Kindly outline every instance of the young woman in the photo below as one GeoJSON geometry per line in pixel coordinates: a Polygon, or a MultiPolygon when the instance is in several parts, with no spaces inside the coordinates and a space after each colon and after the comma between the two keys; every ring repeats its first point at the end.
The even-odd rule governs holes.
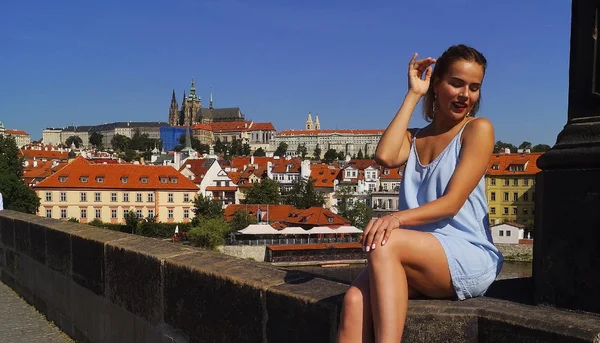
{"type": "Polygon", "coordinates": [[[475,49],[464,45],[451,46],[437,61],[431,58],[417,60],[417,53],[411,59],[408,68],[408,91],[400,108],[383,135],[376,150],[376,158],[380,165],[391,168],[406,164],[399,196],[399,211],[378,219],[371,220],[364,232],[362,243],[368,254],[368,266],[355,280],[345,296],[338,335],[339,342],[399,342],[402,336],[409,298],[417,296],[463,299],[483,295],[501,270],[503,257],[493,244],[490,232],[484,181],[484,175],[494,147],[494,132],[491,122],[484,118],[475,118],[481,99],[480,92],[487,64],[485,57],[475,49]],[[407,130],[410,117],[421,98],[423,98],[423,114],[430,124],[419,130],[407,130]]]}

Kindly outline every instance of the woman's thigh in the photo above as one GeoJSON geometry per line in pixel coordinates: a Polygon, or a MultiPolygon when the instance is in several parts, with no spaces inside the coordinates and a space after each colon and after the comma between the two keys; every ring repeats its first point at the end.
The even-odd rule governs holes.
{"type": "Polygon", "coordinates": [[[429,297],[442,298],[455,296],[455,291],[453,287],[447,258],[444,249],[436,237],[429,233],[412,230],[400,229],[392,230],[391,236],[385,246],[378,247],[374,252],[379,248],[381,253],[386,249],[390,249],[394,252],[387,251],[386,254],[390,253],[397,258],[404,268],[406,274],[408,285],[415,291],[429,297]]]}

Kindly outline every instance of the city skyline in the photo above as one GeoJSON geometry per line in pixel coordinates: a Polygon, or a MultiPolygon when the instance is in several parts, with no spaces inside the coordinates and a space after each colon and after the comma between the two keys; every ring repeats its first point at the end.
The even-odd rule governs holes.
{"type": "MultiPolygon", "coordinates": [[[[111,1],[100,4],[50,4],[40,1],[0,4],[0,43],[7,48],[0,51],[0,70],[5,81],[0,86],[0,119],[6,128],[25,130],[38,140],[44,128],[74,125],[92,125],[120,121],[166,121],[173,88],[179,100],[193,77],[205,108],[212,88],[215,108],[239,107],[249,120],[273,123],[278,131],[303,128],[307,113],[319,114],[323,129],[384,129],[399,107],[406,90],[406,64],[415,50],[423,57],[436,57],[451,44],[466,43],[482,51],[488,59],[488,69],[482,92],[482,115],[490,119],[496,127],[496,139],[517,144],[525,140],[552,145],[567,116],[568,66],[570,8],[568,3],[528,2],[481,3],[465,0],[458,6],[440,1],[426,4],[397,4],[385,1],[367,7],[358,1],[306,2],[300,4],[269,1],[257,4],[241,1],[179,1],[172,4],[160,2],[138,6],[111,1]],[[186,12],[202,14],[189,21],[179,18],[186,12]],[[540,5],[545,9],[545,16],[538,15],[540,5]]],[[[411,121],[411,126],[425,125],[418,108],[411,121]]]]}

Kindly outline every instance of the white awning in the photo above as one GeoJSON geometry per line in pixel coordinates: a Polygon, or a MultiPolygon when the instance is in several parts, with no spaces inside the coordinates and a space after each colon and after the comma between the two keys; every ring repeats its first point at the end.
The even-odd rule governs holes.
{"type": "Polygon", "coordinates": [[[334,228],[335,233],[362,233],[363,231],[353,226],[340,226],[339,228],[335,229],[334,228]]]}
{"type": "Polygon", "coordinates": [[[336,231],[328,227],[324,226],[325,227],[314,227],[306,232],[313,234],[335,234],[336,232],[336,231]]]}
{"type": "Polygon", "coordinates": [[[279,233],[284,234],[309,234],[309,232],[300,227],[287,227],[279,231],[279,233]]]}
{"type": "Polygon", "coordinates": [[[280,232],[269,225],[265,224],[252,224],[247,227],[241,230],[237,231],[238,233],[245,234],[255,235],[270,234],[280,234],[280,232]]]}

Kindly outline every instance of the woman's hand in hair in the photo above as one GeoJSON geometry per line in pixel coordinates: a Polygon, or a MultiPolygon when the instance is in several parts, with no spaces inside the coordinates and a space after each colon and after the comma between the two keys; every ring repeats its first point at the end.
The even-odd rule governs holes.
{"type": "Polygon", "coordinates": [[[436,61],[436,60],[430,57],[424,59],[418,60],[417,59],[418,54],[416,52],[411,59],[408,66],[408,81],[409,91],[419,96],[425,95],[429,87],[430,83],[431,76],[433,71],[432,66],[436,61]]]}

